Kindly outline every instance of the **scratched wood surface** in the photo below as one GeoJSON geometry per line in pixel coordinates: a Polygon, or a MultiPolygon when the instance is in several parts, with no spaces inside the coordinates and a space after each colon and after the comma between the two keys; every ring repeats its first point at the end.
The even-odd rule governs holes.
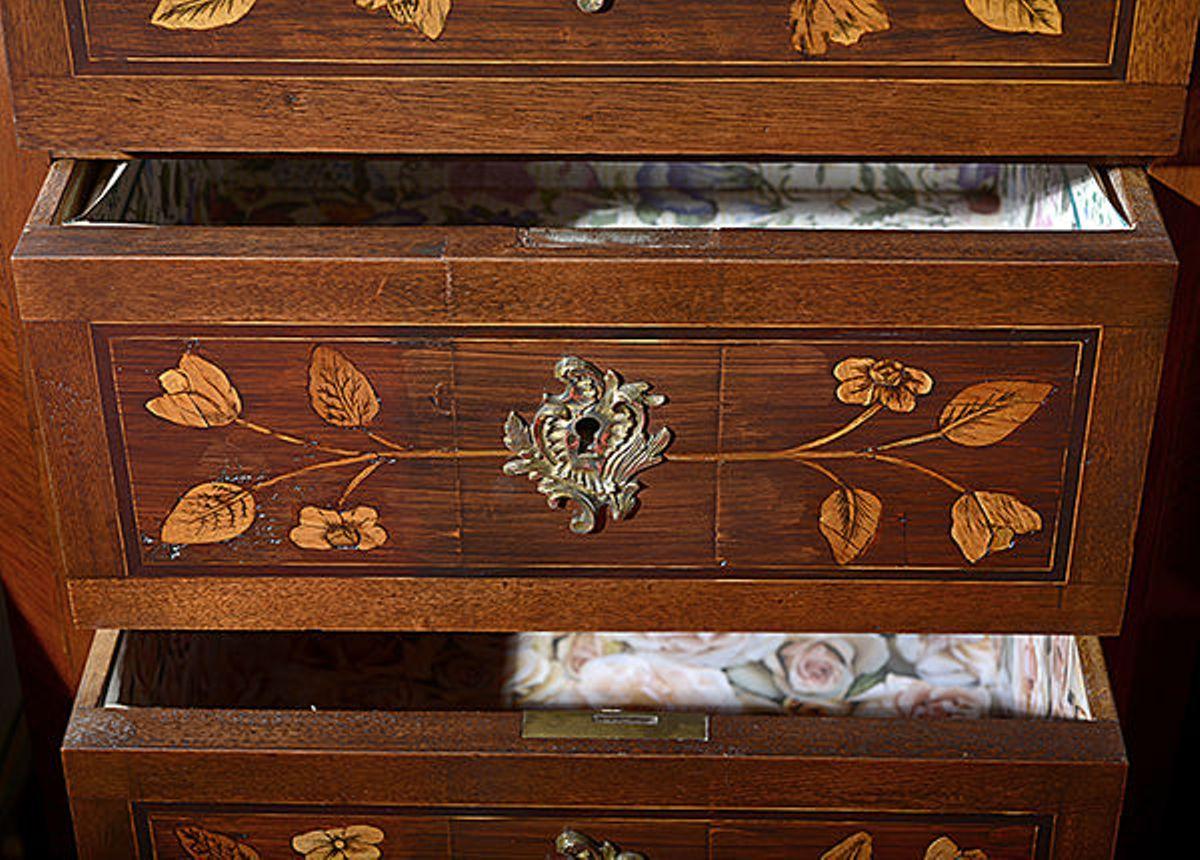
{"type": "Polygon", "coordinates": [[[887,0],[887,28],[877,12],[864,33],[842,34],[825,19],[824,35],[793,35],[786,2],[771,12],[752,2],[690,4],[686,16],[664,0],[616,4],[602,15],[582,15],[570,4],[513,0],[497,5],[456,4],[435,40],[347,2],[313,8],[261,0],[238,21],[202,31],[154,26],[151,6],[103,0],[64,3],[10,0],[4,6],[19,128],[24,141],[75,155],[119,152],[258,151],[557,153],[896,155],[1150,156],[1170,154],[1178,143],[1197,0],[1063,0],[1041,4],[1059,11],[1032,27],[1039,32],[1003,32],[976,19],[964,4],[887,0]]]}
{"type": "MultiPolygon", "coordinates": [[[[119,636],[108,631],[99,634],[64,748],[83,858],[131,857],[134,843],[163,857],[182,857],[177,829],[192,827],[250,846],[261,858],[286,858],[296,835],[350,827],[382,847],[385,856],[537,856],[566,824],[594,837],[657,856],[705,857],[710,844],[717,856],[744,857],[792,848],[779,856],[816,858],[858,831],[870,833],[877,856],[905,860],[942,835],[964,850],[985,849],[990,857],[1080,860],[1109,854],[1124,772],[1123,751],[1096,640],[1080,642],[1089,686],[1099,707],[1096,722],[976,720],[869,720],[769,718],[714,715],[708,741],[525,740],[520,737],[520,714],[482,711],[463,712],[282,710],[265,712],[179,707],[101,707],[106,678],[111,674],[119,636]]],[[[366,681],[347,666],[347,692],[366,681]]]]}

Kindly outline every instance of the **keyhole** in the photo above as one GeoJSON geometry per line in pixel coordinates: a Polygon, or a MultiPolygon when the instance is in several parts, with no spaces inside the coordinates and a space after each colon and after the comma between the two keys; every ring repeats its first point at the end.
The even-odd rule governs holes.
{"type": "Polygon", "coordinates": [[[596,436],[600,429],[600,423],[597,419],[590,417],[584,417],[575,422],[575,431],[579,441],[579,450],[581,453],[590,451],[595,441],[596,436]]]}

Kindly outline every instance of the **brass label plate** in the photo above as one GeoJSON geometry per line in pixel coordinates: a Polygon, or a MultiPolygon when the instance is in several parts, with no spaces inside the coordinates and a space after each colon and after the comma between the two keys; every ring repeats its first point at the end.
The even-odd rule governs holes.
{"type": "Polygon", "coordinates": [[[607,709],[595,711],[563,710],[524,711],[522,721],[522,737],[548,739],[651,739],[708,741],[709,737],[709,715],[697,713],[665,713],[607,709]]]}

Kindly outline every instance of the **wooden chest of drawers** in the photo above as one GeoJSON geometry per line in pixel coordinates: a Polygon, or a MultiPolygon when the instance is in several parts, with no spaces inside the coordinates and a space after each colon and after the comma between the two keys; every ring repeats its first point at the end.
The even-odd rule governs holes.
{"type": "Polygon", "coordinates": [[[604,860],[683,858],[1097,858],[1111,855],[1125,772],[1124,749],[1096,639],[1119,630],[1177,263],[1143,172],[1146,160],[1177,148],[1197,16],[1197,0],[900,0],[471,2],[467,0],[7,0],[1,9],[21,140],[59,155],[13,259],[25,358],[73,621],[100,630],[63,749],[83,858],[576,858],[604,860]],[[451,631],[465,638],[520,634],[501,674],[464,649],[433,659],[451,631]],[[663,162],[591,162],[599,154],[663,162]]]}

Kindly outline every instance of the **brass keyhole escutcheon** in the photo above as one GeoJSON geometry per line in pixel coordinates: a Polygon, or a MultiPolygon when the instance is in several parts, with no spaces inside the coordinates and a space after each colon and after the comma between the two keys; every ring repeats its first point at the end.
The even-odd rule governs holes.
{"type": "Polygon", "coordinates": [[[598,840],[581,832],[568,828],[562,831],[555,840],[555,851],[561,856],[577,860],[649,860],[642,853],[622,850],[611,842],[598,840]]]}
{"type": "Polygon", "coordinates": [[[649,409],[667,402],[663,395],[650,392],[651,384],[643,382],[626,383],[614,370],[603,371],[589,361],[573,356],[565,356],[557,362],[554,376],[566,386],[560,394],[546,394],[531,423],[512,411],[505,424],[504,444],[515,456],[503,465],[506,475],[527,475],[546,496],[551,508],[569,505],[574,509],[569,529],[580,535],[597,530],[601,513],[607,509],[615,521],[629,517],[636,507],[640,484],[634,475],[660,462],[673,434],[665,427],[649,433],[649,409]]]}
{"type": "Polygon", "coordinates": [[[575,422],[575,432],[578,443],[578,450],[582,453],[590,452],[598,434],[601,428],[600,422],[593,417],[586,416],[575,422]]]}

